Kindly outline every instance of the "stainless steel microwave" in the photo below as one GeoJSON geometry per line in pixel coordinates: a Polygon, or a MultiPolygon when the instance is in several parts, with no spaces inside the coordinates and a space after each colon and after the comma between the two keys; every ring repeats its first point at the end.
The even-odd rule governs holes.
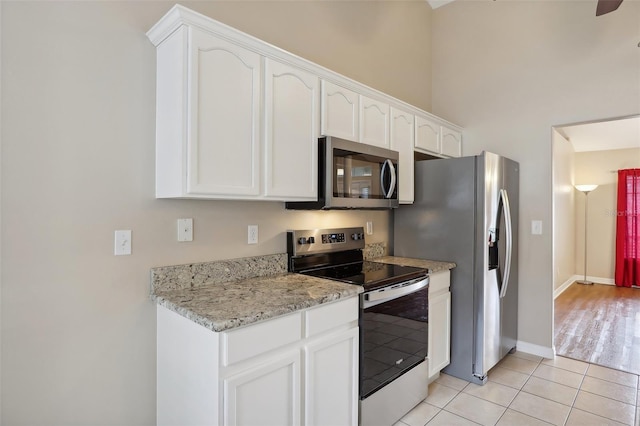
{"type": "Polygon", "coordinates": [[[314,202],[286,202],[286,209],[305,209],[309,210],[326,209],[388,209],[398,207],[398,152],[334,137],[321,137],[318,142],[319,175],[318,180],[318,200],[314,202]]]}

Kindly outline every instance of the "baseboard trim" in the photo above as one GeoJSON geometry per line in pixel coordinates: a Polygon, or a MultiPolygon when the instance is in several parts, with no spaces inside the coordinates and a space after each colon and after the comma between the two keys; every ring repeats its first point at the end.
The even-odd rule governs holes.
{"type": "MultiPolygon", "coordinates": [[[[554,290],[554,297],[553,295],[554,300],[568,288],[572,284],[576,281],[584,279],[584,275],[574,275],[564,282],[561,286],[554,290]]],[[[587,280],[598,284],[609,285],[615,285],[615,280],[612,278],[605,278],[601,277],[587,276],[587,280]]]]}
{"type": "Polygon", "coordinates": [[[516,346],[517,351],[539,356],[549,359],[553,359],[555,356],[555,347],[547,347],[526,342],[518,340],[516,346]]]}
{"type": "Polygon", "coordinates": [[[553,295],[554,300],[568,288],[574,282],[581,278],[577,275],[573,275],[575,276],[572,276],[559,287],[558,288],[554,290],[554,297],[553,295]]]}

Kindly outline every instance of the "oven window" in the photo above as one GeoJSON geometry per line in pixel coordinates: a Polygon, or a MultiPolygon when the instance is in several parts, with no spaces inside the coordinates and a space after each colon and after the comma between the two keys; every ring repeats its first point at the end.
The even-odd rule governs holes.
{"type": "Polygon", "coordinates": [[[360,398],[363,399],[392,381],[424,360],[427,355],[428,327],[428,287],[417,292],[365,309],[362,313],[360,320],[361,345],[360,382],[360,398]]]}

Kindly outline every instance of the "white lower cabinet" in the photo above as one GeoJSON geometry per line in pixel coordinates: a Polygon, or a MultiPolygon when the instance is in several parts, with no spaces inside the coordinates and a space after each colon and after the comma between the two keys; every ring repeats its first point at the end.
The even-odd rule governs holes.
{"type": "Polygon", "coordinates": [[[157,306],[157,425],[301,425],[358,425],[358,297],[352,297],[224,332],[214,332],[162,306],[157,306]]]}
{"type": "Polygon", "coordinates": [[[436,273],[430,275],[429,292],[429,314],[428,347],[429,369],[429,381],[432,381],[439,376],[440,371],[450,363],[450,347],[451,313],[450,271],[449,270],[436,273]]]}
{"type": "Polygon", "coordinates": [[[223,380],[224,384],[223,398],[224,404],[224,425],[290,425],[299,423],[301,402],[300,373],[300,351],[293,351],[267,362],[241,372],[223,380]]]}
{"type": "Polygon", "coordinates": [[[327,339],[322,339],[305,346],[305,423],[307,425],[356,425],[358,421],[358,409],[357,400],[352,397],[358,393],[358,329],[353,328],[327,339]]]}

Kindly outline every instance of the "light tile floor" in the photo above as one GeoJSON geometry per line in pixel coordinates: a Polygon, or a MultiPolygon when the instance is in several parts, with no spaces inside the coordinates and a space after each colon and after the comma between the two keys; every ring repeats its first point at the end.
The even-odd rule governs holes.
{"type": "Polygon", "coordinates": [[[520,352],[508,356],[489,372],[487,384],[481,386],[444,374],[429,386],[429,396],[394,426],[475,425],[523,426],[528,425],[560,425],[575,426],[598,425],[627,425],[640,426],[640,380],[638,375],[632,374],[562,357],[551,360],[520,352]]]}

